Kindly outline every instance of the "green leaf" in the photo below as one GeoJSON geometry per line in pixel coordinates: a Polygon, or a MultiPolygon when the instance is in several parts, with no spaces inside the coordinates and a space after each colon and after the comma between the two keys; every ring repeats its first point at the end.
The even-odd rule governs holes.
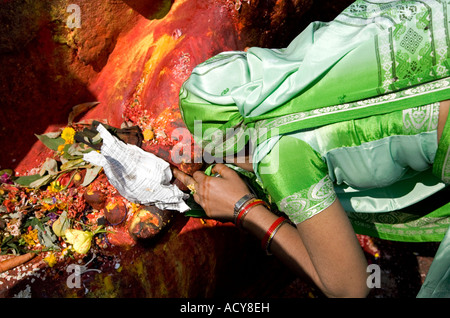
{"type": "Polygon", "coordinates": [[[49,175],[56,175],[58,172],[58,164],[56,160],[52,158],[47,158],[42,167],[40,171],[40,175],[43,176],[48,172],[49,175]]]}
{"type": "Polygon", "coordinates": [[[84,148],[84,144],[76,143],[70,145],[69,146],[66,151],[66,149],[63,150],[66,152],[71,156],[80,158],[81,157],[86,153],[86,149],[84,148]]]}
{"type": "Polygon", "coordinates": [[[89,185],[97,176],[100,171],[101,171],[102,167],[100,166],[93,166],[92,168],[88,168],[85,175],[82,186],[85,187],[89,185]]]}
{"type": "Polygon", "coordinates": [[[0,171],[0,175],[2,175],[6,174],[10,176],[14,176],[14,173],[12,169],[3,169],[0,171]]]}
{"type": "Polygon", "coordinates": [[[36,175],[24,176],[19,177],[13,181],[22,186],[29,187],[30,185],[30,184],[39,179],[43,177],[39,174],[34,174],[36,175]]]}
{"type": "Polygon", "coordinates": [[[70,226],[70,221],[67,217],[67,213],[68,212],[64,211],[57,220],[53,223],[52,228],[53,232],[59,237],[63,236],[65,232],[70,226]]]}
{"type": "Polygon", "coordinates": [[[46,133],[44,134],[43,135],[48,137],[52,139],[53,139],[57,138],[61,136],[62,130],[58,130],[58,131],[46,133]]]}
{"type": "Polygon", "coordinates": [[[64,146],[63,153],[61,157],[61,160],[65,159],[66,161],[66,162],[70,160],[80,159],[82,158],[82,154],[74,154],[72,148],[77,145],[79,144],[68,144],[64,146]]]}
{"type": "Polygon", "coordinates": [[[84,160],[81,158],[78,159],[70,160],[66,162],[60,167],[61,171],[63,171],[71,169],[77,167],[81,164],[85,164],[84,160]]]}
{"type": "Polygon", "coordinates": [[[95,145],[100,143],[101,141],[102,143],[102,137],[101,139],[100,133],[96,135],[92,138],[91,142],[92,140],[92,144],[94,144],[95,145]]]}
{"type": "Polygon", "coordinates": [[[29,187],[34,188],[40,188],[40,187],[49,183],[56,177],[52,175],[48,175],[41,177],[41,178],[30,183],[29,187]]]}
{"type": "Polygon", "coordinates": [[[184,215],[188,217],[204,218],[208,218],[208,217],[203,209],[200,205],[196,203],[192,196],[190,196],[185,202],[191,209],[188,211],[184,212],[184,215]]]}
{"type": "Polygon", "coordinates": [[[11,251],[12,250],[19,254],[20,252],[19,248],[17,246],[16,242],[16,238],[12,236],[8,236],[8,237],[2,239],[0,246],[0,251],[1,251],[0,255],[4,255],[10,253],[11,251]]]}
{"type": "Polygon", "coordinates": [[[90,102],[77,105],[73,107],[71,112],[70,115],[69,113],[68,122],[69,127],[73,122],[74,119],[81,114],[86,112],[100,103],[101,102],[95,101],[97,102],[90,102]]]}
{"type": "Polygon", "coordinates": [[[47,247],[48,248],[54,248],[59,249],[58,245],[55,244],[59,241],[57,237],[53,232],[50,226],[44,223],[49,220],[49,217],[45,217],[41,219],[35,217],[31,217],[24,223],[24,227],[32,226],[33,228],[38,230],[38,238],[41,244],[47,247]]]}
{"type": "Polygon", "coordinates": [[[48,135],[44,134],[42,135],[36,135],[37,138],[46,146],[50,149],[56,151],[57,151],[59,146],[64,144],[65,142],[63,138],[59,137],[55,138],[50,138],[48,135]]]}
{"type": "Polygon", "coordinates": [[[44,230],[43,223],[47,222],[49,219],[49,217],[45,217],[41,219],[40,219],[36,217],[31,217],[24,223],[23,227],[26,228],[29,226],[30,226],[36,229],[44,230]]]}
{"type": "Polygon", "coordinates": [[[56,243],[58,242],[58,237],[54,234],[49,225],[45,224],[41,227],[38,227],[38,238],[41,244],[48,248],[54,248],[59,249],[59,247],[56,243]]]}

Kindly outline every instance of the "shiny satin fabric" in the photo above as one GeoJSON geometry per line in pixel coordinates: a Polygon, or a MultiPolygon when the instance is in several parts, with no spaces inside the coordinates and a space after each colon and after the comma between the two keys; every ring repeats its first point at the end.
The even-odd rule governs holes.
{"type": "Polygon", "coordinates": [[[390,229],[374,231],[374,225],[393,218],[382,214],[406,209],[444,189],[446,185],[431,173],[435,155],[437,150],[437,125],[439,113],[439,102],[425,106],[326,126],[310,131],[294,133],[281,137],[274,137],[266,141],[256,148],[253,159],[254,169],[269,193],[282,211],[288,214],[295,223],[299,223],[328,207],[333,200],[323,192],[330,187],[324,177],[333,183],[334,190],[344,208],[351,216],[358,228],[359,233],[369,234],[388,239],[407,241],[438,241],[442,239],[450,220],[441,220],[442,215],[432,218],[424,211],[422,221],[427,219],[428,228],[426,235],[422,235],[422,227],[412,221],[419,216],[409,216],[393,213],[396,224],[391,224],[390,229]],[[409,231],[402,231],[402,223],[408,223],[409,231]]]}
{"type": "Polygon", "coordinates": [[[197,140],[211,141],[212,130],[205,134],[208,128],[223,130],[240,125],[244,129],[265,126],[278,129],[277,133],[283,134],[321,126],[336,122],[359,118],[427,104],[450,98],[449,81],[437,81],[450,75],[447,40],[447,4],[433,1],[426,4],[420,1],[395,2],[375,1],[356,1],[330,23],[314,22],[294,39],[288,47],[281,49],[251,48],[246,52],[224,52],[215,56],[196,67],[180,91],[180,107],[187,126],[194,133],[194,120],[202,120],[202,129],[196,131],[197,140]]]}

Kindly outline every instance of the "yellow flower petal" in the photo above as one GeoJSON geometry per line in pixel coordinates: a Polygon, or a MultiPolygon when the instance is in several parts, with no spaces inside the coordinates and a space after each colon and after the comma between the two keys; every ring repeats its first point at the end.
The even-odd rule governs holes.
{"type": "Polygon", "coordinates": [[[57,151],[61,153],[62,154],[65,152],[63,151],[65,146],[65,144],[62,144],[58,146],[57,151]]]}
{"type": "Polygon", "coordinates": [[[54,253],[50,253],[47,257],[44,258],[44,261],[51,267],[52,267],[57,263],[57,259],[54,253]]]}
{"type": "Polygon", "coordinates": [[[73,144],[74,142],[75,131],[74,129],[70,127],[66,127],[62,132],[61,137],[62,138],[64,139],[66,144],[73,144]]]}
{"type": "Polygon", "coordinates": [[[78,253],[82,254],[86,254],[89,250],[90,249],[93,236],[93,233],[88,231],[84,231],[73,229],[67,229],[65,232],[66,242],[67,242],[73,246],[74,250],[78,253]]]}
{"type": "Polygon", "coordinates": [[[143,131],[143,136],[145,141],[149,141],[153,139],[154,137],[154,133],[150,128],[149,130],[148,128],[143,131]]]}

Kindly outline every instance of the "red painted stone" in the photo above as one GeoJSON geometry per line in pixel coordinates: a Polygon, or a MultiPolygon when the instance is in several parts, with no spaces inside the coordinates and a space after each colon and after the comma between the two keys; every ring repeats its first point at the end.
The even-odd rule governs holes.
{"type": "Polygon", "coordinates": [[[113,226],[118,225],[126,220],[128,210],[124,201],[121,196],[116,196],[112,197],[107,197],[105,206],[103,209],[103,213],[107,221],[113,226]]]}

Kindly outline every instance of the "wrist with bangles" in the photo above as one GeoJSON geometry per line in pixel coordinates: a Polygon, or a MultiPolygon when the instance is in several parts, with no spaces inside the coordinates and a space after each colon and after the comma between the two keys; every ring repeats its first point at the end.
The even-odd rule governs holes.
{"type": "MultiPolygon", "coordinates": [[[[269,211],[270,209],[268,204],[262,200],[257,198],[254,194],[250,193],[250,194],[245,195],[235,204],[234,211],[234,222],[237,226],[242,227],[242,223],[245,217],[253,207],[260,205],[265,206],[269,211]]],[[[282,225],[286,223],[290,223],[289,220],[282,216],[280,216],[269,228],[265,234],[261,242],[261,246],[265,251],[267,255],[271,255],[270,250],[270,246],[275,235],[282,225]]]]}

